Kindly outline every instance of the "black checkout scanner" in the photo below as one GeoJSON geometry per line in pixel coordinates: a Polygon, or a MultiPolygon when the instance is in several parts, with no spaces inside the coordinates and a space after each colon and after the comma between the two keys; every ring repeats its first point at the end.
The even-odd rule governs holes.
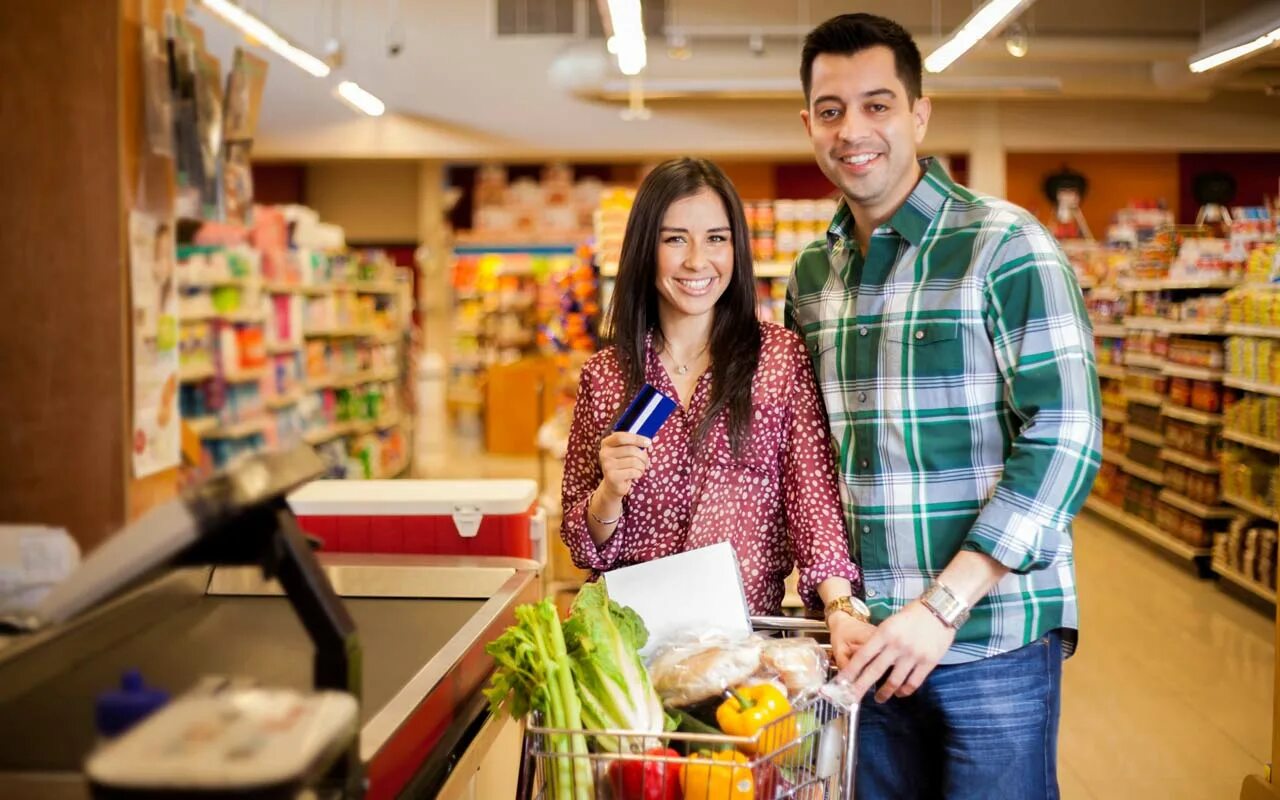
{"type": "MultiPolygon", "coordinates": [[[[357,747],[362,653],[352,617],[331,585],[285,500],[288,493],[324,473],[324,462],[308,447],[291,451],[255,456],[144,515],[97,549],[29,615],[0,620],[11,634],[0,639],[0,770],[40,773],[66,766],[67,756],[84,760],[79,795],[87,782],[93,798],[216,797],[294,798],[305,790],[318,797],[362,797],[361,764],[357,747]],[[287,600],[314,646],[311,691],[274,687],[239,678],[210,676],[191,686],[169,686],[180,694],[171,700],[136,672],[125,672],[120,688],[101,685],[115,673],[107,663],[93,669],[91,660],[111,661],[120,642],[110,612],[153,614],[167,605],[181,617],[180,586],[156,593],[153,586],[139,587],[161,569],[195,565],[256,565],[283,587],[287,600]],[[89,695],[97,682],[96,709],[89,695]]],[[[14,780],[4,791],[33,796],[76,796],[76,792],[59,793],[54,782],[14,780]]],[[[183,639],[172,636],[161,647],[184,648],[183,639]]]]}

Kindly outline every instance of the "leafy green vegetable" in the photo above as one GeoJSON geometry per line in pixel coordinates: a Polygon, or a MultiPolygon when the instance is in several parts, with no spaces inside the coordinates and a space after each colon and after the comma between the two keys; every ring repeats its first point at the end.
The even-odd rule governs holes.
{"type": "MultiPolygon", "coordinates": [[[[580,591],[564,624],[564,636],[582,707],[582,720],[588,730],[624,730],[642,734],[663,732],[669,722],[638,653],[648,639],[648,632],[637,612],[610,600],[603,582],[587,583],[580,591]]],[[[640,736],[621,741],[619,736],[598,734],[592,737],[599,748],[607,752],[642,752],[659,744],[659,740],[640,736]]]]}
{"type": "MultiPolygon", "coordinates": [[[[561,625],[554,603],[548,598],[537,604],[520,606],[515,611],[517,624],[509,628],[495,641],[486,646],[486,651],[495,659],[496,670],[485,693],[493,713],[498,714],[505,703],[512,716],[522,717],[531,710],[540,712],[546,727],[574,731],[583,730],[583,715],[561,625]]],[[[548,779],[550,800],[591,800],[594,796],[594,780],[585,737],[582,733],[551,734],[547,744],[555,755],[549,759],[554,764],[548,779]]]]}

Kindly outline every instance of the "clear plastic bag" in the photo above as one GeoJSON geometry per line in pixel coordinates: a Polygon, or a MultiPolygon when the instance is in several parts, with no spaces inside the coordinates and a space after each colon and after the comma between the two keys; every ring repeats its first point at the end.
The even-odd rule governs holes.
{"type": "Polygon", "coordinates": [[[648,666],[652,684],[666,706],[685,707],[724,695],[725,690],[746,684],[773,681],[784,687],[790,700],[814,696],[826,681],[829,665],[828,655],[816,640],[808,638],[771,639],[756,634],[740,639],[732,639],[716,634],[689,636],[671,640],[656,650],[648,666]]]}

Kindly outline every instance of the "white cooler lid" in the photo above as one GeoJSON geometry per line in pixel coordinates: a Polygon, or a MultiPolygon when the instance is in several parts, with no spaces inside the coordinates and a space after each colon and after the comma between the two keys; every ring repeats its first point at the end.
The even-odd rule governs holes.
{"type": "Polygon", "coordinates": [[[523,479],[511,480],[397,480],[318,480],[306,485],[288,497],[289,505],[296,514],[306,516],[427,516],[452,515],[461,509],[474,509],[484,515],[509,515],[526,513],[533,504],[537,495],[536,481],[523,479]]]}

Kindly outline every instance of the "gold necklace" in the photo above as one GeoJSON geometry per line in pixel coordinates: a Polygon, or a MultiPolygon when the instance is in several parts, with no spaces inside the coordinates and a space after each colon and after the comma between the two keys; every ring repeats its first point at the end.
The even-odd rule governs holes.
{"type": "Polygon", "coordinates": [[[709,341],[698,353],[694,355],[690,361],[683,364],[677,362],[674,355],[665,342],[661,351],[667,355],[678,374],[682,376],[688,374],[690,368],[689,364],[695,362],[704,355],[709,347],[709,341]]]}

